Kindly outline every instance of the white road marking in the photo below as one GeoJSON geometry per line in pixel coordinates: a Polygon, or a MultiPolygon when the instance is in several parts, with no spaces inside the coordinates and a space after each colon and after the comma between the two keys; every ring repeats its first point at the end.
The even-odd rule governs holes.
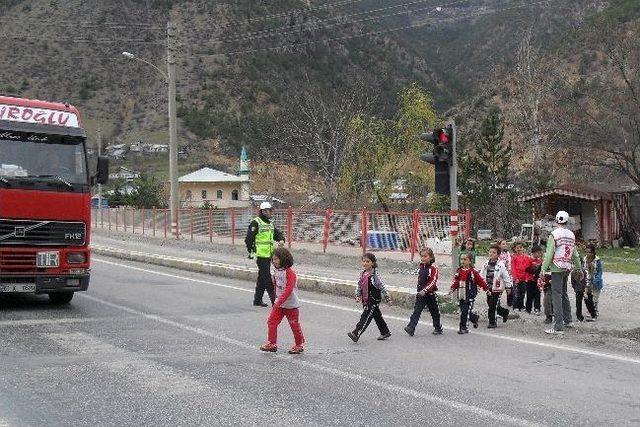
{"type": "MultiPolygon", "coordinates": [[[[640,359],[631,357],[601,352],[575,347],[530,339],[474,331],[472,335],[477,335],[497,339],[558,350],[611,360],[636,364],[640,364],[640,359]]],[[[182,280],[195,283],[199,283],[253,294],[254,290],[246,288],[199,279],[168,273],[151,270],[120,263],[99,259],[93,258],[93,260],[102,263],[115,266],[123,267],[138,271],[182,280]]],[[[329,304],[317,301],[306,299],[300,299],[304,303],[348,312],[361,313],[361,310],[343,306],[329,304]]],[[[389,316],[385,315],[386,318],[406,323],[408,319],[395,316],[389,316]]],[[[447,327],[443,327],[448,330],[457,331],[457,327],[447,327]]],[[[428,322],[420,321],[419,323],[423,325],[428,325],[428,322]]]]}
{"type": "Polygon", "coordinates": [[[0,328],[11,326],[27,326],[48,325],[93,322],[97,321],[120,320],[125,319],[121,317],[117,318],[109,317],[98,317],[96,318],[69,318],[47,319],[26,319],[4,320],[0,321],[0,328]]]}
{"type": "Polygon", "coordinates": [[[154,393],[167,396],[176,396],[203,392],[206,387],[194,378],[182,374],[168,366],[153,361],[121,348],[100,340],[88,334],[77,332],[65,332],[63,333],[47,333],[42,335],[75,355],[93,355],[98,356],[97,363],[107,368],[109,372],[133,380],[142,387],[154,393]]]}
{"type": "MultiPolygon", "coordinates": [[[[438,396],[374,379],[358,374],[309,362],[293,356],[280,354],[275,354],[271,356],[281,358],[301,366],[348,380],[355,381],[394,393],[402,394],[423,401],[427,401],[454,409],[497,421],[514,425],[531,427],[544,425],[527,420],[492,411],[471,405],[446,399],[438,396]]],[[[83,293],[82,297],[138,316],[193,333],[220,341],[252,351],[260,350],[254,345],[203,329],[179,322],[157,315],[148,313],[108,301],[83,293]]]]}

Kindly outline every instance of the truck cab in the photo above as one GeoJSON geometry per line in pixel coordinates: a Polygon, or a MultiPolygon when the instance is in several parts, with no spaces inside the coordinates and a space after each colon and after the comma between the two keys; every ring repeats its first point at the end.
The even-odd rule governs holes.
{"type": "Polygon", "coordinates": [[[108,176],[108,159],[99,158],[97,174],[89,174],[86,147],[86,137],[77,108],[67,104],[0,96],[0,293],[22,293],[47,294],[53,303],[65,304],[71,301],[74,292],[88,290],[90,275],[90,219],[91,185],[105,182],[108,176]]]}

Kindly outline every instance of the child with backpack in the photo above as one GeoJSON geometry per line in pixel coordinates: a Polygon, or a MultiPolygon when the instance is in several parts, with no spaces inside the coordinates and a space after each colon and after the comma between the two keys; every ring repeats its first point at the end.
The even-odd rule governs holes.
{"type": "Polygon", "coordinates": [[[587,253],[583,260],[583,264],[586,274],[586,290],[585,299],[588,310],[591,314],[591,318],[585,319],[588,321],[595,321],[599,315],[598,310],[598,302],[600,293],[603,287],[603,264],[600,258],[596,254],[596,249],[595,245],[591,244],[586,249],[587,253]]]}
{"type": "Polygon", "coordinates": [[[362,258],[362,266],[363,270],[359,279],[355,297],[357,301],[361,302],[364,310],[358,323],[353,331],[347,334],[354,342],[358,342],[359,338],[369,325],[372,319],[375,321],[381,335],[376,339],[381,340],[385,340],[392,336],[379,308],[379,305],[383,299],[390,304],[391,300],[385,285],[379,277],[377,273],[377,260],[374,254],[366,252],[362,258]]]}
{"type": "Polygon", "coordinates": [[[435,257],[432,248],[424,248],[420,250],[421,263],[419,267],[419,272],[417,288],[416,300],[413,314],[411,315],[409,323],[404,329],[410,336],[413,336],[423,310],[427,306],[433,321],[434,335],[442,335],[443,329],[440,320],[440,314],[436,294],[438,277],[439,273],[435,261],[435,257]]]}
{"type": "Polygon", "coordinates": [[[488,314],[489,323],[488,328],[497,328],[496,313],[502,317],[503,323],[508,320],[509,310],[500,305],[500,299],[503,291],[512,287],[511,278],[504,263],[498,259],[501,250],[499,245],[491,245],[488,252],[489,260],[485,263],[481,269],[480,276],[484,279],[488,286],[487,294],[488,314]]]}
{"type": "Polygon", "coordinates": [[[292,268],[293,264],[293,258],[289,250],[283,247],[275,248],[272,258],[272,262],[275,268],[275,272],[273,276],[273,282],[275,290],[275,300],[267,322],[268,328],[268,341],[260,347],[260,350],[267,352],[277,352],[277,329],[283,318],[286,317],[292,330],[295,342],[294,346],[289,350],[289,354],[301,354],[304,350],[304,338],[299,320],[299,310],[300,304],[297,294],[297,278],[295,273],[292,268]]]}
{"type": "Polygon", "coordinates": [[[470,254],[464,254],[461,258],[462,266],[458,268],[451,286],[450,295],[457,291],[457,298],[459,302],[460,312],[460,322],[458,334],[466,334],[469,332],[467,326],[467,318],[472,322],[474,329],[478,327],[479,316],[473,312],[473,306],[477,292],[478,286],[486,291],[488,288],[487,284],[476,269],[471,264],[472,260],[470,254]]]}

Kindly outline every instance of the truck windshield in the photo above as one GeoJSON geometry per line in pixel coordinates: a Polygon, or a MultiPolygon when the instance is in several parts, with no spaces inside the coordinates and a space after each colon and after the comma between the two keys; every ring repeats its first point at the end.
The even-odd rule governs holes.
{"type": "Polygon", "coordinates": [[[82,140],[73,140],[72,142],[58,143],[0,139],[0,186],[8,187],[47,189],[58,191],[85,191],[88,184],[85,149],[82,140]]]}

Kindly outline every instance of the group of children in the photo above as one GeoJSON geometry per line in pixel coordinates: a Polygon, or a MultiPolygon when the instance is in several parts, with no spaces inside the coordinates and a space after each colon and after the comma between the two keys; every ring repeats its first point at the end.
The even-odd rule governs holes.
{"type": "MultiPolygon", "coordinates": [[[[507,323],[511,310],[501,305],[501,295],[507,293],[507,306],[514,310],[541,315],[541,293],[546,317],[545,323],[552,323],[553,317],[549,276],[541,273],[543,249],[535,244],[531,249],[531,254],[527,254],[523,243],[515,242],[512,254],[506,240],[491,245],[488,250],[488,259],[479,269],[475,268],[476,254],[474,241],[469,239],[465,243],[459,259],[459,265],[450,288],[449,295],[454,295],[460,307],[460,318],[458,334],[468,334],[468,321],[477,329],[480,317],[474,310],[474,304],[479,288],[486,293],[488,309],[488,328],[497,328],[497,316],[507,323]]],[[[285,247],[275,249],[272,261],[275,268],[274,281],[276,299],[268,319],[268,342],[261,346],[262,351],[277,352],[277,327],[284,317],[288,319],[296,343],[288,353],[297,354],[304,352],[304,338],[299,320],[299,300],[296,294],[297,279],[292,267],[294,258],[285,247]]],[[[379,307],[383,301],[391,304],[391,299],[384,283],[377,273],[377,261],[374,254],[366,253],[362,258],[362,269],[356,289],[355,299],[363,306],[363,312],[354,329],[347,334],[354,342],[358,341],[371,322],[375,321],[380,333],[378,340],[385,340],[392,335],[379,307]]],[[[420,258],[414,310],[404,331],[413,337],[423,311],[427,307],[431,315],[435,336],[443,333],[437,296],[439,274],[432,248],[423,248],[420,252],[420,258]]],[[[572,283],[576,296],[576,316],[579,321],[585,320],[582,311],[583,300],[591,317],[586,320],[595,320],[598,316],[598,299],[602,284],[602,261],[597,257],[595,246],[589,245],[581,266],[574,269],[583,273],[574,275],[572,283]]]]}

